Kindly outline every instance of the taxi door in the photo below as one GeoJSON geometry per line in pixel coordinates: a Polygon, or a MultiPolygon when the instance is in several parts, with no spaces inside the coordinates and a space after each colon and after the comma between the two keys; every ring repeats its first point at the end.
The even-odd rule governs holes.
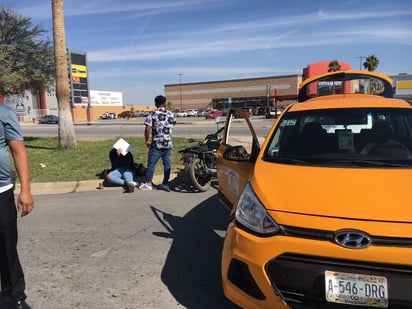
{"type": "Polygon", "coordinates": [[[220,201],[231,210],[236,205],[248,180],[253,170],[256,159],[260,150],[260,146],[257,138],[250,121],[240,109],[231,108],[227,114],[224,133],[222,138],[222,142],[217,153],[217,175],[219,183],[218,191],[220,201]],[[243,113],[243,117],[235,119],[235,112],[243,113]],[[245,128],[247,131],[245,134],[245,128]]]}

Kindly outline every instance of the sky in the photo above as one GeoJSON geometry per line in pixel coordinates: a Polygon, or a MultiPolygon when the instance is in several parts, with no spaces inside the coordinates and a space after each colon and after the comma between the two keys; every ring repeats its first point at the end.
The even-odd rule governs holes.
{"type": "MultiPolygon", "coordinates": [[[[402,73],[412,74],[412,1],[408,0],[310,0],[252,0],[66,0],[64,4],[66,40],[68,49],[87,53],[89,85],[90,90],[118,91],[123,93],[124,105],[152,105],[154,96],[164,93],[164,84],[190,83],[274,76],[302,74],[302,69],[312,63],[335,60],[349,63],[353,69],[359,69],[367,56],[374,54],[380,61],[377,71],[390,75],[402,73]]],[[[33,24],[40,24],[46,32],[45,38],[53,39],[51,0],[0,0],[0,4],[18,12],[22,17],[30,17],[33,24]]]]}

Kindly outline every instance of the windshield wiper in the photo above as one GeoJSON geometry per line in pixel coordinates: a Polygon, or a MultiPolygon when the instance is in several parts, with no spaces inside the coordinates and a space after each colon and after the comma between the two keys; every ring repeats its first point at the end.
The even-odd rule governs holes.
{"type": "Polygon", "coordinates": [[[328,164],[328,163],[333,164],[337,164],[348,165],[356,167],[408,167],[406,166],[412,167],[412,162],[410,161],[402,163],[397,162],[397,163],[392,162],[388,161],[374,160],[328,160],[323,162],[323,163],[328,164]]]}
{"type": "Polygon", "coordinates": [[[403,168],[408,167],[412,168],[412,161],[408,160],[405,161],[395,162],[376,160],[349,160],[351,159],[343,160],[339,160],[320,158],[315,158],[311,157],[307,158],[286,157],[282,156],[276,157],[266,156],[263,160],[270,162],[275,162],[288,164],[307,165],[321,165],[328,166],[326,165],[335,166],[340,165],[340,166],[363,167],[395,167],[403,168]]]}
{"type": "Polygon", "coordinates": [[[311,164],[309,165],[314,165],[315,161],[314,163],[313,160],[308,159],[308,160],[300,158],[290,157],[278,156],[280,157],[273,157],[265,156],[264,159],[266,161],[272,162],[276,162],[290,164],[302,164],[306,165],[311,164]]]}

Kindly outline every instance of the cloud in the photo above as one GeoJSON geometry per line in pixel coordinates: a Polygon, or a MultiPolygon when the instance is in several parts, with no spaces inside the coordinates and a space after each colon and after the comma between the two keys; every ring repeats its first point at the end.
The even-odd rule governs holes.
{"type": "Polygon", "coordinates": [[[313,32],[304,32],[300,30],[291,31],[280,33],[253,35],[239,33],[229,36],[216,36],[211,32],[208,38],[204,36],[190,34],[177,36],[171,35],[169,40],[164,40],[160,43],[154,43],[146,42],[132,46],[92,51],[88,53],[89,61],[94,62],[129,61],[143,61],[172,59],[201,58],[219,57],[241,52],[254,51],[263,51],[288,48],[298,48],[310,46],[327,46],[353,44],[357,42],[364,44],[368,42],[373,43],[381,43],[384,41],[397,42],[403,45],[412,45],[412,30],[406,28],[401,25],[397,27],[382,24],[378,29],[375,24],[361,27],[352,27],[348,26],[341,29],[332,28],[331,31],[313,32]],[[177,37],[184,37],[180,40],[174,39],[177,37]]]}
{"type": "MultiPolygon", "coordinates": [[[[198,1],[194,0],[172,1],[165,0],[161,1],[124,0],[120,1],[114,0],[85,1],[79,0],[71,0],[65,2],[64,10],[66,18],[67,17],[90,15],[99,15],[106,14],[125,13],[129,14],[134,13],[138,13],[141,15],[149,15],[155,12],[161,14],[169,13],[184,10],[189,10],[207,7],[213,4],[218,5],[220,1],[214,0],[208,0],[198,1]]],[[[28,6],[20,6],[16,4],[16,8],[25,13],[32,18],[45,18],[51,16],[51,1],[40,1],[35,4],[28,6]]]]}
{"type": "Polygon", "coordinates": [[[181,67],[154,68],[146,69],[132,69],[124,70],[120,68],[118,69],[115,68],[111,70],[96,70],[90,72],[94,79],[101,79],[105,80],[109,77],[113,79],[120,78],[126,78],[132,76],[161,76],[166,74],[177,75],[177,72],[185,72],[185,75],[195,76],[199,75],[206,76],[221,76],[223,75],[230,76],[242,74],[269,74],[271,75],[275,72],[288,72],[291,74],[299,73],[299,70],[295,70],[285,69],[263,66],[242,67],[218,66],[219,67],[201,66],[185,67],[179,66],[181,67]]]}

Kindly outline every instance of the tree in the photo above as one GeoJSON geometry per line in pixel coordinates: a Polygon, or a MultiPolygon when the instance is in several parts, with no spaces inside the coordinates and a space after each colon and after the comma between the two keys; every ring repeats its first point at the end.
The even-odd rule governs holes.
{"type": "Polygon", "coordinates": [[[339,71],[341,70],[341,66],[337,60],[332,60],[334,61],[329,62],[328,67],[328,72],[334,72],[339,71]]]}
{"type": "Polygon", "coordinates": [[[9,9],[0,6],[0,94],[4,95],[11,94],[21,93],[25,90],[37,92],[45,89],[53,79],[54,75],[53,50],[50,40],[45,40],[40,37],[46,32],[38,25],[32,25],[30,18],[25,18],[14,12],[9,9]]]}
{"type": "Polygon", "coordinates": [[[372,55],[370,55],[366,58],[364,63],[363,64],[364,68],[371,72],[374,71],[375,71],[379,64],[379,60],[377,58],[373,53],[372,55]]]}
{"type": "Polygon", "coordinates": [[[53,35],[54,43],[55,72],[56,78],[56,94],[58,102],[59,112],[59,123],[58,128],[59,146],[65,148],[75,148],[77,147],[71,111],[70,98],[70,89],[68,81],[69,72],[68,71],[67,55],[65,35],[64,18],[64,0],[52,0],[53,35]]]}

